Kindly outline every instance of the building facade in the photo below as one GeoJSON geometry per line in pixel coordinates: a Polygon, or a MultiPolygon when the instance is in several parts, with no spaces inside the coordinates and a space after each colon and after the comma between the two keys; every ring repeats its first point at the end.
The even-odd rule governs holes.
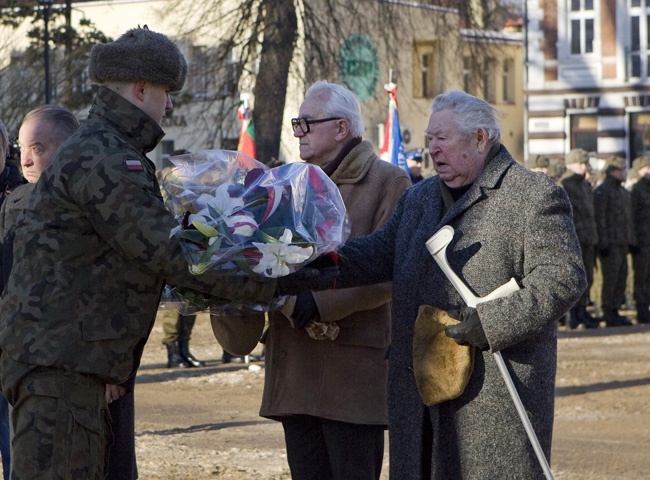
{"type": "Polygon", "coordinates": [[[582,148],[601,157],[611,154],[625,157],[628,163],[650,150],[650,83],[648,77],[650,66],[650,3],[643,0],[527,0],[525,20],[525,94],[526,158],[539,154],[562,156],[574,148],[582,148]]]}
{"type": "MultiPolygon", "coordinates": [[[[296,116],[306,88],[314,81],[324,78],[329,81],[346,84],[359,98],[366,130],[365,137],[380,150],[388,107],[388,97],[383,86],[392,78],[397,83],[400,121],[405,149],[426,149],[425,131],[433,97],[449,89],[464,89],[492,103],[502,114],[503,142],[516,159],[523,160],[524,141],[523,126],[523,34],[519,32],[482,32],[463,29],[459,10],[421,3],[385,0],[391,31],[385,26],[363,29],[350,18],[351,5],[346,2],[334,2],[339,10],[316,15],[320,22],[329,22],[328,15],[337,20],[330,27],[338,35],[328,35],[331,69],[315,75],[308,52],[302,42],[310,27],[301,23],[287,90],[281,133],[280,161],[298,161],[298,148],[290,126],[290,118],[296,116]]],[[[191,151],[215,148],[236,149],[239,132],[237,111],[242,93],[249,96],[255,109],[253,93],[257,65],[254,61],[244,65],[238,48],[224,45],[223,32],[233,26],[226,22],[197,29],[203,19],[190,13],[194,10],[193,0],[91,0],[74,4],[71,14],[73,28],[83,19],[93,22],[100,31],[114,39],[127,29],[146,24],[152,30],[163,32],[178,42],[188,61],[189,73],[185,87],[176,97],[174,111],[164,119],[165,138],[150,155],[159,167],[173,150],[183,148],[191,151]]],[[[314,10],[324,7],[325,1],[301,0],[300,4],[314,10]]],[[[27,25],[11,34],[13,38],[26,38],[27,25]]],[[[79,88],[92,88],[87,78],[81,78],[79,88]]],[[[214,9],[227,9],[228,0],[214,5],[214,9]]],[[[12,51],[20,52],[21,44],[18,40],[12,51]]],[[[9,93],[0,88],[0,100],[9,93]]],[[[356,13],[364,12],[355,3],[356,13]]],[[[61,53],[53,52],[53,60],[61,53]]],[[[80,119],[86,112],[79,110],[80,119]]]]}

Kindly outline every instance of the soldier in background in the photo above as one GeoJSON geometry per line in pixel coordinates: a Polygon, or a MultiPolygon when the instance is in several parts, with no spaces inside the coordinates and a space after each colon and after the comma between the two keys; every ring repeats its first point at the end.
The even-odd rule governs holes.
{"type": "Polygon", "coordinates": [[[597,229],[595,217],[593,193],[590,185],[586,179],[589,159],[587,151],[578,148],[570,151],[565,159],[566,171],[561,175],[559,183],[565,190],[572,205],[573,221],[580,245],[588,283],[587,288],[577,303],[570,311],[569,327],[575,330],[581,323],[587,328],[595,328],[599,327],[599,322],[590,315],[586,308],[589,301],[589,290],[593,282],[595,262],[595,248],[598,242],[597,229]]]}
{"type": "Polygon", "coordinates": [[[525,162],[525,167],[532,171],[543,172],[541,173],[547,174],[550,162],[549,158],[545,155],[535,155],[525,162]]]}
{"type": "MultiPolygon", "coordinates": [[[[11,156],[10,151],[10,139],[6,128],[1,120],[0,122],[0,205],[3,205],[6,198],[14,189],[24,184],[24,180],[17,167],[10,163],[11,156]]],[[[0,453],[2,457],[3,473],[4,480],[9,479],[11,449],[10,444],[9,414],[8,403],[4,395],[0,392],[0,453]]],[[[3,290],[0,284],[0,292],[3,290]]]]}
{"type": "Polygon", "coordinates": [[[634,280],[634,288],[633,292],[637,313],[637,322],[641,324],[650,324],[650,193],[650,155],[646,155],[635,160],[633,166],[638,175],[638,179],[631,190],[631,204],[633,225],[637,242],[636,247],[632,249],[634,280]]]}
{"type": "Polygon", "coordinates": [[[606,159],[604,181],[594,190],[594,204],[596,217],[598,240],[598,253],[603,278],[601,296],[601,303],[603,311],[603,319],[608,327],[623,326],[628,326],[632,323],[619,313],[619,309],[624,302],[628,267],[627,260],[628,248],[636,243],[634,238],[630,200],[630,193],[622,186],[626,176],[626,160],[617,156],[611,156],[606,159]]]}
{"type": "Polygon", "coordinates": [[[12,158],[11,153],[11,143],[7,129],[4,124],[0,120],[0,206],[8,194],[17,187],[26,183],[18,167],[11,162],[12,158]]]}
{"type": "Polygon", "coordinates": [[[556,157],[549,160],[549,165],[547,169],[547,174],[555,183],[559,183],[562,176],[565,173],[566,169],[565,161],[563,157],[556,157]]]}

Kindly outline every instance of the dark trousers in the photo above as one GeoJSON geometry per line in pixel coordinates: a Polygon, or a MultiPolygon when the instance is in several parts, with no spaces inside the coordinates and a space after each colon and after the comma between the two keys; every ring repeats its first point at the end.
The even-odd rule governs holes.
{"type": "Polygon", "coordinates": [[[611,245],[607,256],[601,257],[602,279],[601,304],[604,310],[618,310],[621,306],[625,299],[625,293],[627,278],[627,245],[611,245]]]}
{"type": "Polygon", "coordinates": [[[591,286],[593,286],[595,262],[596,257],[595,254],[595,249],[593,245],[581,244],[581,251],[586,274],[587,282],[588,285],[580,299],[578,301],[576,306],[585,307],[589,304],[591,286]]]}
{"type": "Polygon", "coordinates": [[[638,252],[633,255],[634,285],[634,299],[638,307],[640,305],[646,305],[650,304],[650,245],[642,245],[638,252]]]}
{"type": "Polygon", "coordinates": [[[113,440],[110,446],[108,460],[106,468],[106,480],[134,480],[138,478],[134,436],[134,397],[135,375],[122,385],[127,389],[125,395],[109,404],[108,408],[111,416],[111,420],[110,424],[112,432],[113,440]]]}
{"type": "Polygon", "coordinates": [[[7,399],[0,392],[0,452],[2,457],[3,479],[9,480],[11,451],[10,442],[10,432],[9,405],[7,399]]]}
{"type": "Polygon", "coordinates": [[[384,452],[384,427],[379,425],[364,425],[335,421],[307,415],[293,415],[281,420],[284,430],[288,461],[293,480],[378,480],[380,476],[384,452]]]}

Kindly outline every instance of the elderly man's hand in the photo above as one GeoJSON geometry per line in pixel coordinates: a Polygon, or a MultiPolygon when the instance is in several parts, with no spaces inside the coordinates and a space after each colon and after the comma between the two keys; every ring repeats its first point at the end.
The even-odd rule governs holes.
{"type": "Polygon", "coordinates": [[[292,314],[292,318],[297,321],[300,328],[305,328],[312,320],[318,316],[319,311],[313,295],[311,291],[307,291],[298,293],[294,309],[292,314]]]}
{"type": "Polygon", "coordinates": [[[460,320],[460,323],[447,327],[445,331],[446,335],[454,340],[460,345],[471,345],[481,350],[489,350],[489,344],[481,323],[477,310],[475,308],[467,307],[459,311],[449,311],[448,314],[453,318],[460,320]]]}
{"type": "Polygon", "coordinates": [[[291,295],[295,295],[301,292],[312,290],[317,291],[331,289],[335,287],[335,280],[339,273],[338,267],[314,268],[309,264],[295,272],[277,279],[276,296],[291,295]]]}

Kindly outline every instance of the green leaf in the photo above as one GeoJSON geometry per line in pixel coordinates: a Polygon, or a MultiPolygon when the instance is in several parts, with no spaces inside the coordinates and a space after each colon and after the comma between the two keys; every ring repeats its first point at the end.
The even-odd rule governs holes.
{"type": "Polygon", "coordinates": [[[264,243],[279,243],[279,242],[278,238],[271,236],[260,230],[257,230],[256,233],[264,243]]]}
{"type": "Polygon", "coordinates": [[[219,235],[219,232],[214,228],[195,219],[192,221],[192,225],[194,225],[199,232],[208,237],[215,237],[219,235]]]}
{"type": "Polygon", "coordinates": [[[179,239],[186,240],[200,244],[206,244],[206,238],[204,234],[197,230],[182,230],[179,235],[179,239]]]}

